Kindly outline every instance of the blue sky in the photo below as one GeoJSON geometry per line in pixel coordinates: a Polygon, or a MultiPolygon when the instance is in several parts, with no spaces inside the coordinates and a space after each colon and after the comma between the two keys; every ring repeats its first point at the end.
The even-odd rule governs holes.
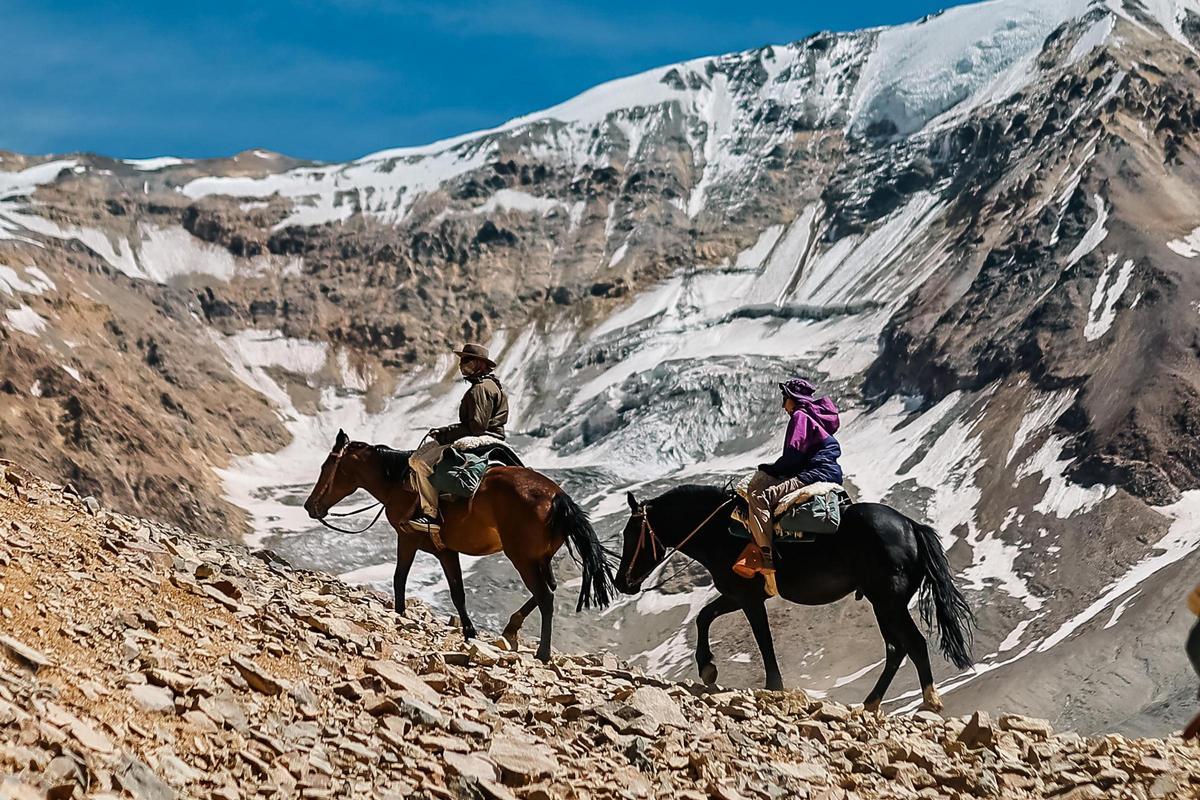
{"type": "Polygon", "coordinates": [[[0,0],[0,148],[35,154],[84,150],[122,157],[227,155],[256,146],[303,158],[342,160],[387,147],[417,144],[484,127],[557,103],[597,83],[679,60],[798,39],[819,29],[847,30],[913,20],[957,0],[920,0],[754,3],[705,0],[675,3],[617,0],[570,3],[529,0],[391,2],[387,0],[298,0],[294,2],[209,0],[193,3],[138,0],[0,0]]]}

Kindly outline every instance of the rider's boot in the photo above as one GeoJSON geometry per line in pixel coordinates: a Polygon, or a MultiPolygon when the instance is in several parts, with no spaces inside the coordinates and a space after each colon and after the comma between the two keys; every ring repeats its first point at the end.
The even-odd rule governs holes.
{"type": "Polygon", "coordinates": [[[409,521],[409,524],[414,531],[429,535],[435,547],[439,551],[446,549],[440,535],[441,531],[441,526],[440,522],[437,518],[422,514],[418,514],[409,521]]]}
{"type": "Polygon", "coordinates": [[[760,573],[766,575],[773,575],[776,570],[773,555],[773,548],[769,546],[760,548],[762,561],[759,571],[760,573]]]}

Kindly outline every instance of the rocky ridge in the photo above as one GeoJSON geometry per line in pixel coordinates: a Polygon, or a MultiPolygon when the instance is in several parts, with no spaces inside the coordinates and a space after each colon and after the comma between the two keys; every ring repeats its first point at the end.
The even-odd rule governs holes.
{"type": "Polygon", "coordinates": [[[1200,792],[1200,749],[1180,741],[1055,733],[1045,721],[1014,715],[943,718],[930,712],[883,717],[797,692],[728,690],[649,677],[606,654],[554,654],[551,664],[538,664],[527,647],[510,652],[502,640],[469,642],[420,602],[398,620],[384,598],[324,575],[293,569],[270,552],[202,539],[179,530],[112,512],[4,461],[0,465],[0,775],[0,799],[130,796],[137,799],[285,797],[531,798],[963,798],[967,797],[1186,798],[1200,792]]]}

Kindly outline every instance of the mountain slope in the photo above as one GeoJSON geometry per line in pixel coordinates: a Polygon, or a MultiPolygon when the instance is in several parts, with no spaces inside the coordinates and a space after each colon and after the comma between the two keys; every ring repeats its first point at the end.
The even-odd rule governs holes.
{"type": "MultiPolygon", "coordinates": [[[[980,618],[977,672],[951,678],[953,704],[1022,709],[1082,728],[1160,732],[1177,725],[1193,688],[1180,647],[1187,623],[1181,600],[1200,563],[1197,372],[1200,126],[1200,1],[1038,3],[1001,0],[959,8],[898,28],[812,36],[800,42],[685,62],[613,82],[496,129],[338,164],[301,163],[261,150],[222,160],[125,162],[85,154],[50,160],[6,156],[0,178],[0,246],[5,450],[117,502],[209,532],[247,533],[299,563],[386,586],[393,534],[380,528],[356,540],[328,538],[298,508],[338,427],[359,439],[408,445],[455,413],[448,350],[463,339],[488,341],[499,355],[523,452],[585,502],[609,537],[625,525],[624,490],[648,496],[680,481],[724,482],[777,449],[776,380],[797,370],[812,376],[844,406],[844,462],[854,490],[935,525],[980,618]]],[[[864,694],[882,650],[868,609],[848,601],[827,609],[771,608],[787,681],[850,700],[864,694]]],[[[690,674],[690,625],[710,591],[703,576],[690,571],[565,636],[571,648],[604,644],[665,675],[690,674]]],[[[502,560],[468,565],[480,612],[497,625],[521,589],[502,560]]],[[[736,621],[722,622],[723,679],[750,686],[761,680],[752,641],[736,621]]],[[[417,591],[445,608],[434,563],[419,564],[417,591]]],[[[892,707],[912,705],[907,684],[892,707]]]]}
{"type": "Polygon", "coordinates": [[[647,676],[607,654],[553,655],[552,664],[540,665],[526,646],[515,652],[463,641],[458,629],[441,624],[418,602],[400,623],[376,594],[282,565],[269,556],[83,504],[80,498],[7,463],[0,467],[0,515],[7,535],[0,550],[0,603],[9,613],[0,648],[0,792],[7,799],[124,793],[137,798],[244,797],[255,793],[401,798],[597,797],[715,796],[720,797],[839,796],[849,787],[861,798],[913,797],[918,789],[1025,797],[1122,791],[1167,798],[1192,796],[1200,779],[1200,750],[1177,739],[1083,738],[1021,715],[943,719],[935,714],[887,718],[791,692],[713,691],[695,682],[675,683],[647,676]],[[40,595],[37,607],[20,599],[30,589],[40,595]]]}

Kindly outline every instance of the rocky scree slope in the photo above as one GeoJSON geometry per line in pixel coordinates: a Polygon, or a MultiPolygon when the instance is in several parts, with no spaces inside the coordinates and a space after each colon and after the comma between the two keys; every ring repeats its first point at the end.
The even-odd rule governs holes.
{"type": "Polygon", "coordinates": [[[437,798],[861,798],[1064,797],[1186,798],[1200,790],[1200,748],[1170,740],[1055,733],[1045,721],[1014,715],[943,718],[933,713],[884,717],[790,692],[723,691],[648,677],[605,654],[554,656],[548,665],[533,661],[530,650],[466,641],[419,602],[400,620],[378,595],[283,563],[269,551],[251,551],[104,509],[7,461],[0,467],[0,747],[0,797],[15,799],[129,796],[149,800],[189,797],[243,798],[257,796],[437,798]]]}
{"type": "MultiPolygon", "coordinates": [[[[962,708],[1022,709],[1083,730],[1169,731],[1189,708],[1194,690],[1179,647],[1187,624],[1181,603],[1200,565],[1195,437],[1198,233],[1197,4],[1194,0],[1001,1],[961,7],[897,28],[815,35],[799,42],[676,64],[601,86],[552,109],[426,147],[383,151],[346,164],[305,164],[260,150],[211,161],[4,157],[0,177],[0,433],[5,451],[125,510],[168,519],[199,533],[264,537],[290,559],[385,589],[394,541],[384,529],[352,542],[316,536],[298,506],[339,426],[361,439],[411,446],[422,426],[445,423],[456,400],[444,351],[464,338],[488,340],[501,359],[524,452],[587,505],[609,538],[624,525],[623,489],[645,496],[681,480],[723,481],[776,449],[775,377],[798,369],[820,380],[846,410],[845,465],[855,490],[935,525],[980,618],[977,671],[953,676],[947,698],[962,708]]],[[[772,608],[788,682],[861,698],[881,649],[865,603],[819,609],[772,608]]],[[[687,571],[664,588],[564,633],[564,645],[603,643],[660,675],[690,674],[690,623],[712,593],[701,575],[687,571]]],[[[472,563],[470,580],[485,614],[512,607],[520,589],[505,563],[472,563]]],[[[725,623],[723,679],[747,686],[761,680],[744,625],[725,623]]],[[[420,592],[443,604],[428,570],[420,592]]],[[[893,705],[915,702],[902,684],[893,705]]]]}

